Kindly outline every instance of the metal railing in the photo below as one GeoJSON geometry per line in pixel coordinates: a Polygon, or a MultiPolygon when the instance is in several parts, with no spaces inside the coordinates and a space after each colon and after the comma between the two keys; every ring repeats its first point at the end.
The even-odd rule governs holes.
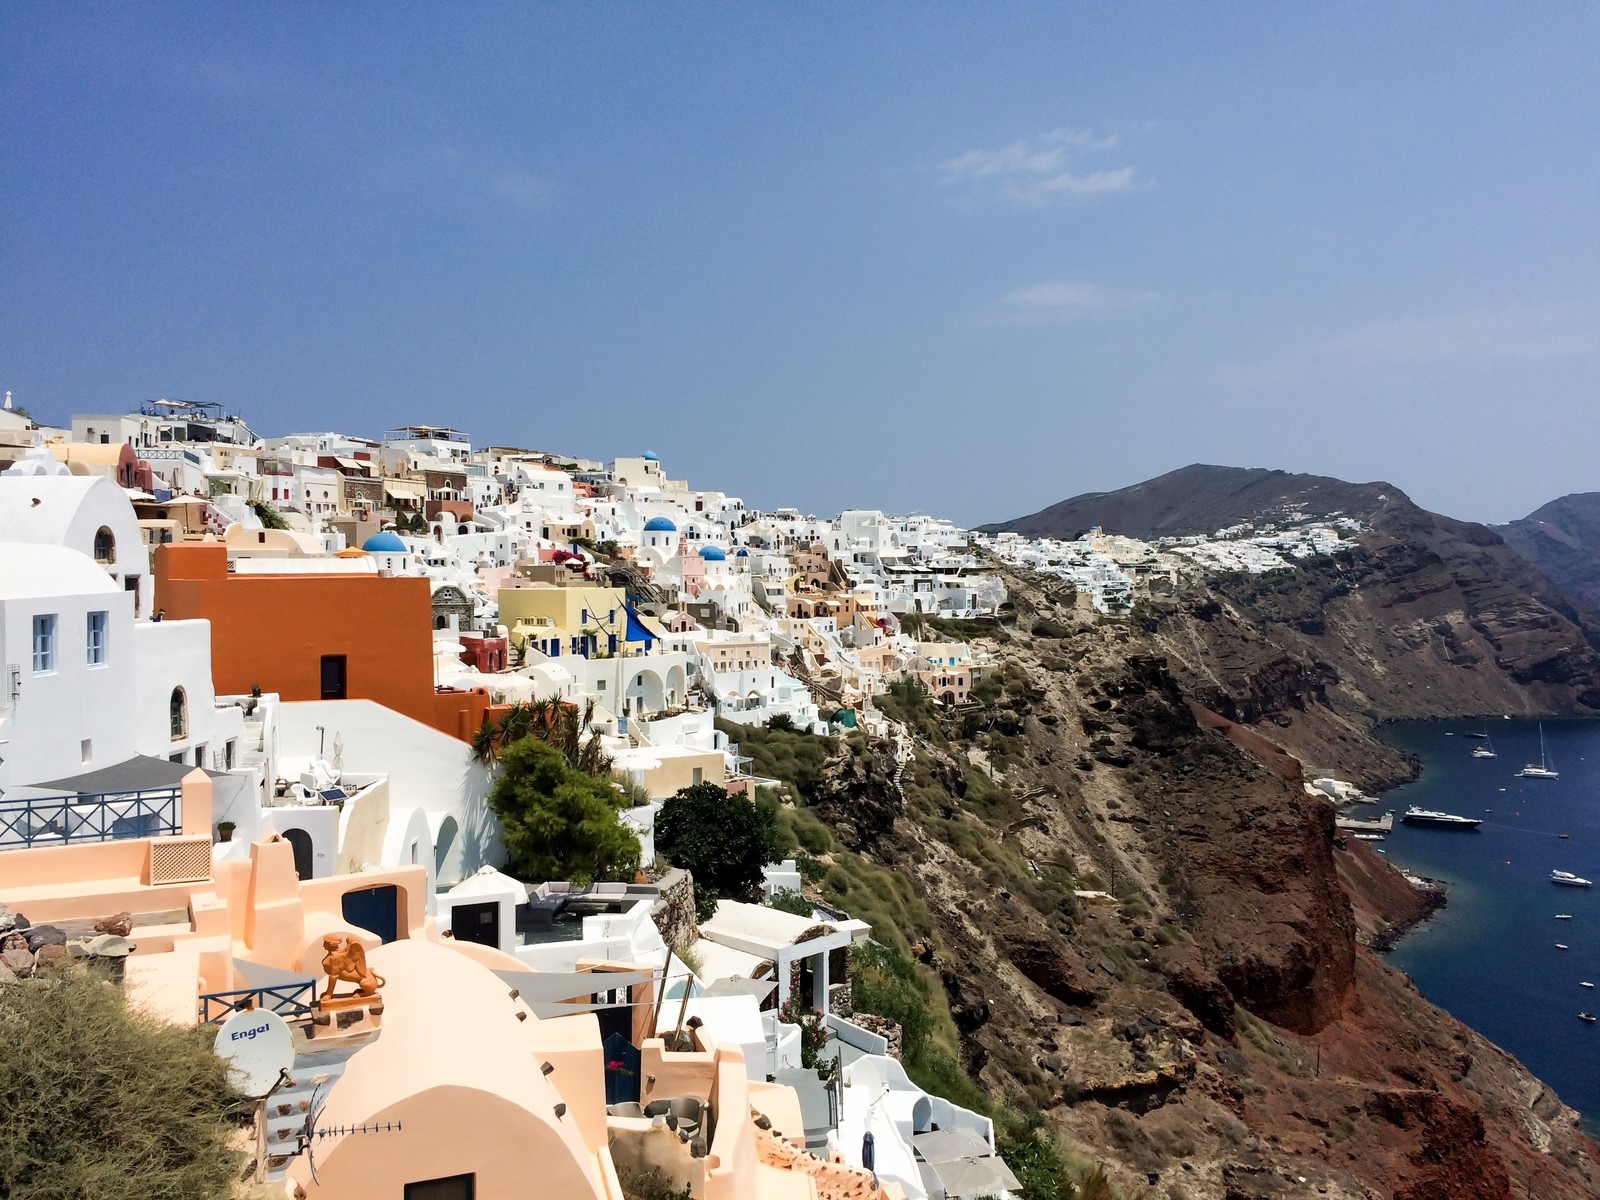
{"type": "Polygon", "coordinates": [[[200,1024],[220,1024],[235,1012],[265,1009],[287,1018],[301,1017],[309,1013],[316,998],[316,982],[309,980],[222,992],[201,994],[198,998],[198,1016],[200,1024]]]}
{"type": "Polygon", "coordinates": [[[83,793],[61,796],[9,799],[0,799],[0,849],[47,845],[57,845],[177,835],[182,832],[181,797],[179,786],[130,792],[83,793]]]}

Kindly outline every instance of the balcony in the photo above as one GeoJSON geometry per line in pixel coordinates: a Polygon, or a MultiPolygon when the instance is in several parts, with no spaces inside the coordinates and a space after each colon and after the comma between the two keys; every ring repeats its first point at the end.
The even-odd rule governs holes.
{"type": "Polygon", "coordinates": [[[181,790],[176,786],[143,790],[0,799],[0,849],[77,844],[125,839],[175,836],[182,833],[181,790]]]}

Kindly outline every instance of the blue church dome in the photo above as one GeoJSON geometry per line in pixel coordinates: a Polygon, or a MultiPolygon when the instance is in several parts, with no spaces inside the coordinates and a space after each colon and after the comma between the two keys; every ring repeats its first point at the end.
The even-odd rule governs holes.
{"type": "Polygon", "coordinates": [[[699,554],[702,559],[708,561],[724,561],[726,558],[726,554],[720,547],[713,545],[705,545],[699,549],[699,554]]]}
{"type": "Polygon", "coordinates": [[[643,459],[647,461],[659,461],[657,455],[652,452],[646,451],[642,456],[643,459]]]}
{"type": "Polygon", "coordinates": [[[677,526],[672,520],[666,517],[656,517],[650,519],[644,526],[644,532],[677,532],[677,526]]]}
{"type": "Polygon", "coordinates": [[[378,533],[367,539],[360,548],[369,553],[400,554],[408,553],[407,548],[403,542],[394,532],[386,530],[378,533]]]}
{"type": "Polygon", "coordinates": [[[748,550],[741,547],[735,553],[735,557],[748,557],[748,550]]]}

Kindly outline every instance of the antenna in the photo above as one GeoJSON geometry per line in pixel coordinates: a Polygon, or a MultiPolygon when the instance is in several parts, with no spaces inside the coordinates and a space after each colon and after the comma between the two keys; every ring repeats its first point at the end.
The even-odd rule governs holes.
{"type": "Polygon", "coordinates": [[[294,1064],[295,1054],[291,1031],[282,1018],[272,1011],[256,1009],[236,1012],[220,1026],[215,1041],[215,1053],[229,1064],[229,1080],[241,1094],[258,1099],[264,1098],[275,1089],[294,1064]]]}
{"type": "Polygon", "coordinates": [[[315,1086],[304,1123],[298,1136],[298,1153],[305,1153],[314,1184],[320,1186],[315,1157],[315,1144],[319,1139],[346,1135],[402,1131],[402,1121],[370,1122],[348,1125],[320,1126],[320,1120],[328,1102],[324,1089],[328,1084],[325,1076],[315,1086]]]}

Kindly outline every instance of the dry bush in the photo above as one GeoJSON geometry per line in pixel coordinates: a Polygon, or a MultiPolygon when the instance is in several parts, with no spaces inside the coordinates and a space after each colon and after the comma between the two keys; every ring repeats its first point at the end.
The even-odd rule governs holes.
{"type": "Polygon", "coordinates": [[[17,1200],[225,1200],[242,1159],[227,1145],[234,1128],[246,1115],[212,1046],[213,1030],[175,1027],[126,1006],[121,990],[98,973],[70,968],[29,982],[0,985],[0,1113],[4,1114],[5,1135],[0,1138],[0,1195],[17,1200]]]}

